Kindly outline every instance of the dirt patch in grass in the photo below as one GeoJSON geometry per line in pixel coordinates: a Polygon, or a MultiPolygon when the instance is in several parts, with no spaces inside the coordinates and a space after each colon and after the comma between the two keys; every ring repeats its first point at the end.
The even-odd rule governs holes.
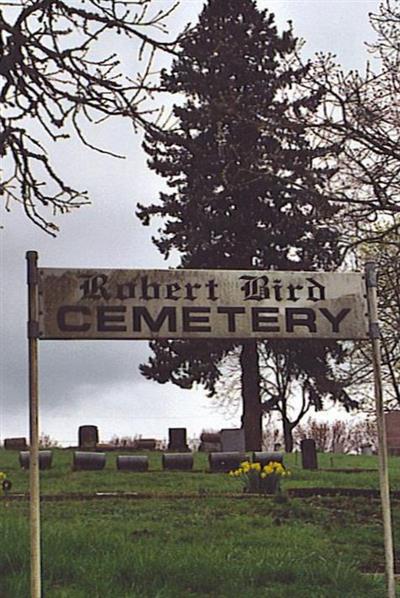
{"type": "MultiPolygon", "coordinates": [[[[287,490],[289,495],[295,497],[322,496],[343,496],[360,497],[380,499],[380,494],[379,490],[366,488],[349,488],[339,487],[325,488],[313,487],[315,488],[306,487],[304,488],[291,488],[287,490]]],[[[391,499],[400,500],[400,491],[391,491],[391,499]]]]}
{"type": "MultiPolygon", "coordinates": [[[[211,492],[183,493],[173,493],[163,492],[157,493],[129,492],[120,492],[72,493],[48,494],[41,494],[41,501],[55,502],[73,500],[104,500],[127,499],[135,500],[148,499],[171,499],[216,498],[223,497],[243,500],[255,497],[274,498],[269,495],[242,493],[211,492]]],[[[326,497],[335,496],[359,497],[375,499],[380,499],[380,490],[365,488],[325,487],[306,487],[304,488],[290,488],[286,491],[289,497],[300,498],[304,498],[316,496],[326,497]]],[[[0,501],[8,501],[29,500],[29,493],[17,493],[4,496],[0,496],[0,501]]],[[[392,500],[400,500],[400,491],[391,491],[390,495],[392,500]]]]}
{"type": "MultiPolygon", "coordinates": [[[[380,574],[385,575],[385,562],[377,560],[379,561],[372,563],[364,563],[359,566],[359,570],[363,573],[372,574],[380,574]]],[[[400,581],[400,554],[397,553],[394,563],[394,568],[396,575],[397,581],[400,581]]]]}
{"type": "Polygon", "coordinates": [[[372,472],[376,472],[380,471],[376,468],[319,468],[318,471],[321,471],[331,473],[360,473],[372,472]]]}

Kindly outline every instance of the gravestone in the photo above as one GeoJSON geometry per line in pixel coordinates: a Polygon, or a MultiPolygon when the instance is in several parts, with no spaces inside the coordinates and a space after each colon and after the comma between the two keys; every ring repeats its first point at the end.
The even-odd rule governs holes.
{"type": "MultiPolygon", "coordinates": [[[[52,465],[52,458],[53,454],[51,450],[42,450],[38,452],[39,458],[39,469],[41,470],[50,469],[52,465]]],[[[20,465],[23,469],[27,470],[30,466],[30,451],[21,451],[19,454],[19,459],[20,465]]]]}
{"type": "Polygon", "coordinates": [[[73,470],[85,470],[89,471],[94,470],[101,470],[105,467],[106,461],[106,454],[98,452],[87,452],[75,451],[73,454],[73,464],[72,466],[73,470]]]}
{"type": "Polygon", "coordinates": [[[154,451],[156,448],[157,440],[153,439],[140,438],[135,441],[134,448],[137,450],[145,450],[154,451]]]}
{"type": "Polygon", "coordinates": [[[209,453],[214,452],[221,452],[221,437],[220,432],[203,432],[200,436],[200,445],[198,450],[201,452],[205,452],[209,453]]]}
{"type": "Polygon", "coordinates": [[[84,425],[79,427],[78,435],[79,449],[87,449],[92,450],[96,448],[99,440],[98,430],[97,426],[91,425],[84,425]]]}
{"type": "Polygon", "coordinates": [[[4,448],[7,450],[15,450],[22,451],[27,450],[28,447],[26,438],[24,437],[14,437],[12,438],[6,438],[4,441],[4,448]]]}
{"type": "Polygon", "coordinates": [[[149,465],[147,456],[131,456],[121,455],[123,456],[118,456],[116,462],[118,470],[139,472],[148,471],[149,465]]]}
{"type": "Polygon", "coordinates": [[[312,470],[318,469],[317,459],[316,444],[313,439],[302,439],[301,443],[302,465],[303,469],[307,469],[312,470]]]}
{"type": "Polygon", "coordinates": [[[238,452],[220,452],[216,453],[209,453],[209,467],[211,472],[228,472],[239,468],[241,463],[246,460],[246,454],[238,452]]]}
{"type": "Polygon", "coordinates": [[[258,463],[263,467],[267,465],[271,462],[277,462],[283,464],[283,453],[279,452],[253,452],[252,458],[253,462],[258,463]]]}
{"type": "Polygon", "coordinates": [[[236,429],[222,429],[220,433],[221,443],[221,452],[234,452],[245,453],[245,440],[244,429],[238,428],[236,429]]]}
{"type": "Polygon", "coordinates": [[[169,428],[169,435],[168,450],[172,451],[183,452],[189,452],[189,448],[187,444],[187,432],[186,428],[169,428]]]}
{"type": "Polygon", "coordinates": [[[162,456],[162,464],[163,470],[192,470],[193,466],[193,455],[186,453],[174,453],[170,454],[164,453],[162,456]]]}
{"type": "Polygon", "coordinates": [[[392,456],[400,456],[400,410],[393,410],[385,413],[385,421],[387,444],[388,454],[392,456]]]}

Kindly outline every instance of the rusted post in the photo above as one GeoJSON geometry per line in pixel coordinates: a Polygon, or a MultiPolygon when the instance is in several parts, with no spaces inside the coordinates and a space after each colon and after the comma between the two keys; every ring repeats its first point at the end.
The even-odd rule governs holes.
{"type": "Polygon", "coordinates": [[[28,300],[28,340],[29,362],[29,406],[30,428],[30,549],[30,566],[31,598],[41,598],[41,561],[40,538],[40,497],[39,474],[39,448],[38,407],[38,270],[37,266],[38,254],[33,251],[26,252],[27,266],[28,300]]]}
{"type": "Polygon", "coordinates": [[[393,540],[390,498],[386,434],[383,407],[383,398],[381,364],[381,346],[378,320],[377,297],[377,273],[375,261],[367,261],[365,265],[365,272],[369,318],[369,334],[372,346],[375,400],[378,440],[379,476],[381,500],[383,519],[385,562],[385,567],[388,598],[395,598],[396,591],[395,586],[393,540]]]}

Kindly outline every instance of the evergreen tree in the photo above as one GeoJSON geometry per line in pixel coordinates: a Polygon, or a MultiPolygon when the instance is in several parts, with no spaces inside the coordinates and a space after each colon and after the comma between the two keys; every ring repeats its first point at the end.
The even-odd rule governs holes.
{"type": "MultiPolygon", "coordinates": [[[[321,93],[301,95],[299,86],[308,67],[292,68],[289,64],[297,43],[290,28],[281,35],[277,31],[272,13],[258,11],[253,0],[209,0],[200,16],[198,24],[183,36],[178,57],[169,72],[163,72],[162,83],[164,90],[185,97],[184,103],[174,108],[175,124],[167,130],[153,132],[145,141],[145,148],[150,156],[150,167],[167,180],[173,192],[160,194],[160,203],[146,207],[139,204],[139,216],[146,225],[152,216],[162,216],[164,223],[155,242],[166,259],[172,250],[180,252],[182,268],[312,270],[333,268],[338,260],[338,231],[331,221],[334,211],[325,190],[333,171],[322,165],[321,156],[327,156],[328,148],[313,148],[298,117],[315,112],[320,104],[321,93]]],[[[154,355],[142,369],[144,376],[162,382],[171,381],[183,387],[191,387],[193,383],[201,383],[213,395],[221,360],[236,345],[232,342],[182,341],[151,342],[154,355]]],[[[260,450],[262,415],[257,343],[251,339],[241,343],[241,356],[243,415],[247,450],[260,450]]]]}

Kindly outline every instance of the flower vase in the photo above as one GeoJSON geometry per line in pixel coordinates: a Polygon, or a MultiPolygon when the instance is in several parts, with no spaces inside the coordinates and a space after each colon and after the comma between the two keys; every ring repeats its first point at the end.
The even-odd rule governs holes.
{"type": "Polygon", "coordinates": [[[247,493],[259,493],[260,491],[260,478],[258,474],[258,472],[253,472],[257,474],[255,475],[251,472],[246,481],[246,486],[245,484],[244,491],[247,493]]]}
{"type": "Polygon", "coordinates": [[[275,474],[276,473],[272,473],[263,478],[260,481],[260,491],[263,493],[273,495],[280,493],[280,476],[275,474]]]}

